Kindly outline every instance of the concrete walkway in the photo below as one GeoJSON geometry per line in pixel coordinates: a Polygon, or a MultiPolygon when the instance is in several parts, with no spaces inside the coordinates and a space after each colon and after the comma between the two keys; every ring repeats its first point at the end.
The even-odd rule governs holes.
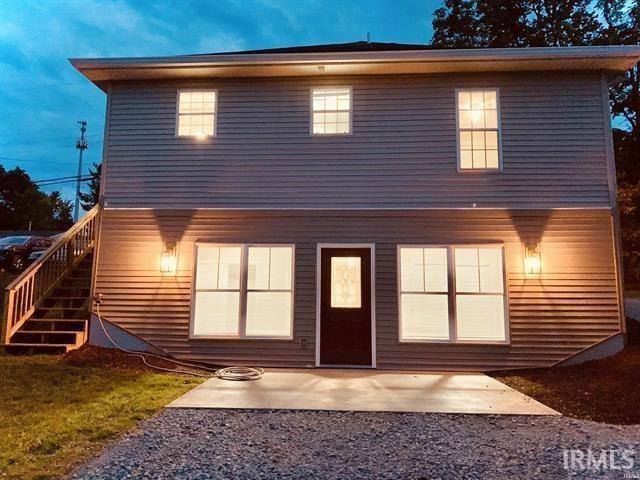
{"type": "Polygon", "coordinates": [[[543,415],[559,415],[557,412],[521,393],[483,374],[447,373],[387,372],[373,370],[319,369],[309,370],[274,369],[268,370],[260,381],[239,382],[210,379],[169,404],[170,408],[258,409],[411,412],[494,414],[543,415]]]}

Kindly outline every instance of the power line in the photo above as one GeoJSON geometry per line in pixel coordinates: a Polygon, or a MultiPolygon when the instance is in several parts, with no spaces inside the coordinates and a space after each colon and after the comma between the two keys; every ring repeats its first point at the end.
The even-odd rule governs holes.
{"type": "MultiPolygon", "coordinates": [[[[10,144],[0,144],[0,147],[17,146],[30,146],[34,144],[50,143],[54,142],[65,141],[70,140],[69,136],[61,137],[41,140],[25,142],[10,144]]],[[[93,137],[103,135],[100,133],[94,133],[96,134],[87,135],[87,137],[93,137]]]]}
{"type": "MultiPolygon", "coordinates": [[[[27,145],[19,147],[0,147],[0,151],[12,154],[22,154],[23,152],[31,154],[31,152],[40,151],[50,151],[55,150],[68,149],[70,145],[68,141],[63,144],[55,145],[35,145],[29,146],[27,145]]],[[[96,139],[91,142],[91,145],[98,147],[97,150],[100,150],[99,146],[102,145],[102,139],[96,139]]]]}
{"type": "MultiPolygon", "coordinates": [[[[78,177],[74,176],[74,178],[66,180],[56,181],[45,183],[40,183],[36,185],[39,187],[43,187],[55,185],[65,184],[70,183],[74,183],[78,182],[78,178],[78,177]]],[[[80,182],[84,182],[89,181],[95,177],[81,177],[79,180],[80,182]]]]}
{"type": "MultiPolygon", "coordinates": [[[[37,180],[33,180],[33,183],[39,184],[40,183],[52,181],[62,180],[71,179],[76,179],[78,175],[70,175],[72,176],[59,177],[48,179],[37,180]]],[[[83,176],[93,176],[88,174],[87,174],[83,176]]]]}
{"type": "Polygon", "coordinates": [[[19,162],[33,163],[40,164],[60,165],[64,165],[68,162],[58,162],[43,160],[34,160],[26,159],[11,157],[6,157],[0,156],[0,160],[3,160],[19,162]]]}
{"type": "Polygon", "coordinates": [[[41,85],[17,89],[6,90],[0,87],[0,94],[8,94],[18,92],[34,90],[44,88],[64,87],[68,86],[81,85],[90,85],[90,83],[83,81],[77,81],[73,82],[63,83],[41,84],[41,85]]]}

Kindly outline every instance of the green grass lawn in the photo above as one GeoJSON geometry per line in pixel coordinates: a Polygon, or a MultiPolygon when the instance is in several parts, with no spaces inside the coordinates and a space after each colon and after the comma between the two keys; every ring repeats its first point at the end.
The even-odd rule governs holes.
{"type": "Polygon", "coordinates": [[[60,356],[42,356],[20,357],[0,355],[0,460],[0,478],[23,479],[59,478],[70,471],[78,462],[96,454],[107,441],[134,427],[138,421],[149,416],[172,400],[202,381],[198,378],[130,369],[101,366],[74,366],[60,356]]]}

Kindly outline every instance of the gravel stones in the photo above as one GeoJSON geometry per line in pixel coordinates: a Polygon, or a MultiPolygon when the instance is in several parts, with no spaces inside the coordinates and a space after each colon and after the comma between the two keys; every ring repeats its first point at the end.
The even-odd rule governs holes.
{"type": "Polygon", "coordinates": [[[78,469],[72,478],[79,480],[98,479],[292,479],[313,478],[358,479],[439,479],[466,478],[470,479],[525,478],[557,479],[605,477],[613,472],[568,471],[563,468],[563,449],[635,449],[637,462],[636,473],[640,473],[640,428],[636,426],[616,426],[551,416],[468,415],[448,414],[299,411],[183,409],[166,409],[141,424],[140,428],[107,447],[100,456],[78,469]]]}

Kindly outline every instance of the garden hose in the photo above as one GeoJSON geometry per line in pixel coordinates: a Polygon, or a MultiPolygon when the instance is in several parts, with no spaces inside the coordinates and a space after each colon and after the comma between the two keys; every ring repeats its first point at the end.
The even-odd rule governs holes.
{"type": "Polygon", "coordinates": [[[113,346],[130,356],[136,357],[140,358],[147,367],[154,369],[171,373],[190,375],[205,378],[218,378],[223,380],[238,381],[249,381],[261,379],[265,371],[261,368],[235,366],[220,368],[213,368],[181,361],[146,352],[132,351],[120,346],[111,336],[105,327],[100,314],[100,306],[102,295],[98,293],[94,298],[96,309],[95,313],[98,319],[103,332],[113,346]],[[173,369],[162,367],[148,363],[147,357],[157,358],[163,361],[172,363],[177,366],[181,366],[203,371],[212,372],[207,374],[179,369],[173,369]]]}

